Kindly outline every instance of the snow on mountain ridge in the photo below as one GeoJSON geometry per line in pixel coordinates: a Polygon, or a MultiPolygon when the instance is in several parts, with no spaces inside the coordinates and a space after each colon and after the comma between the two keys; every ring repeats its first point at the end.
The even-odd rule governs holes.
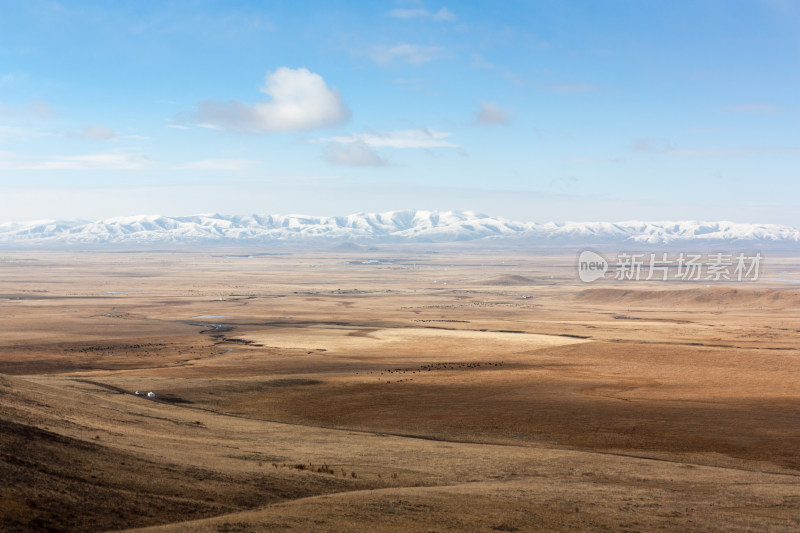
{"type": "Polygon", "coordinates": [[[377,213],[358,213],[345,216],[275,215],[237,215],[203,214],[175,217],[152,215],[114,217],[96,221],[72,221],[42,220],[0,223],[0,243],[132,243],[136,244],[159,243],[306,241],[322,239],[405,242],[444,242],[509,239],[550,243],[582,243],[607,242],[649,244],[664,244],[686,242],[738,241],[793,244],[800,243],[800,229],[774,224],[749,224],[726,221],[713,222],[699,221],[550,222],[544,223],[518,222],[468,211],[430,211],[400,210],[377,213]]]}

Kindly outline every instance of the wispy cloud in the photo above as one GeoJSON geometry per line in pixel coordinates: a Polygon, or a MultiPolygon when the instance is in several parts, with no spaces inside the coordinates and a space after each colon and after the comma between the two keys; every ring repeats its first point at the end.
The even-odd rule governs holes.
{"type": "Polygon", "coordinates": [[[571,162],[582,163],[620,163],[624,161],[624,158],[620,157],[610,158],[605,157],[585,156],[576,156],[567,158],[567,160],[571,162]]]}
{"type": "Polygon", "coordinates": [[[473,54],[471,66],[478,69],[484,69],[496,72],[499,75],[515,84],[521,84],[525,81],[520,76],[507,67],[495,64],[486,60],[481,54],[473,54]]]}
{"type": "Polygon", "coordinates": [[[346,143],[333,141],[328,143],[323,153],[323,158],[330,163],[339,165],[362,166],[380,167],[388,165],[388,162],[383,158],[370,146],[366,142],[359,140],[346,143]]]}
{"type": "Polygon", "coordinates": [[[596,92],[600,90],[600,86],[590,83],[568,83],[564,84],[560,84],[547,87],[547,91],[564,94],[575,94],[596,92]]]}
{"type": "Polygon", "coordinates": [[[549,190],[563,194],[572,192],[575,186],[579,184],[580,180],[574,176],[564,176],[551,180],[548,184],[548,188],[549,190]]]}
{"type": "Polygon", "coordinates": [[[397,78],[391,82],[401,87],[406,90],[411,91],[418,91],[427,90],[430,88],[428,84],[426,79],[420,78],[397,78]]]}
{"type": "Polygon", "coordinates": [[[635,152],[646,153],[665,153],[674,149],[672,145],[669,141],[662,139],[644,138],[640,138],[634,140],[631,144],[631,150],[635,152]]]}
{"type": "Polygon", "coordinates": [[[438,21],[452,21],[456,19],[455,14],[447,9],[446,7],[442,7],[436,12],[432,14],[431,19],[438,21]]]}
{"type": "Polygon", "coordinates": [[[86,139],[93,140],[104,140],[104,141],[117,139],[117,136],[115,132],[103,124],[94,124],[87,127],[81,132],[81,136],[86,139]]]}
{"type": "Polygon", "coordinates": [[[447,140],[453,134],[424,128],[409,130],[377,131],[309,140],[310,143],[326,143],[322,158],[331,163],[341,165],[368,166],[379,167],[388,166],[389,162],[377,151],[382,148],[395,149],[421,149],[428,150],[436,148],[459,148],[459,145],[447,140]]]}
{"type": "Polygon", "coordinates": [[[34,99],[29,102],[25,110],[29,114],[39,118],[48,119],[55,117],[55,113],[51,106],[45,101],[38,99],[34,99]]]}
{"type": "Polygon", "coordinates": [[[728,110],[739,113],[766,114],[774,113],[779,109],[775,105],[763,103],[747,103],[743,104],[734,105],[727,107],[728,110]]]}
{"type": "Polygon", "coordinates": [[[497,104],[490,102],[482,102],[480,104],[480,109],[475,114],[475,123],[482,125],[491,125],[506,124],[511,120],[513,113],[500,108],[497,104]]]}
{"type": "Polygon", "coordinates": [[[635,152],[657,154],[674,157],[711,158],[732,158],[757,155],[788,156],[795,156],[800,155],[800,146],[721,146],[678,148],[668,141],[661,139],[638,139],[632,142],[631,149],[635,152]]]}
{"type": "Polygon", "coordinates": [[[438,47],[434,46],[414,45],[406,43],[400,43],[391,46],[385,45],[377,45],[370,48],[366,55],[379,65],[384,66],[396,61],[400,61],[410,64],[416,65],[432,61],[442,56],[442,49],[438,47]]]}
{"type": "Polygon", "coordinates": [[[445,7],[441,7],[438,11],[432,12],[424,8],[410,8],[404,9],[400,8],[391,10],[389,14],[394,18],[405,19],[410,19],[419,18],[428,19],[436,21],[452,21],[456,19],[456,15],[445,7]]]}
{"type": "Polygon", "coordinates": [[[256,162],[244,159],[229,159],[221,158],[219,159],[208,159],[189,162],[177,165],[173,168],[187,170],[218,171],[242,171],[252,167],[256,162]]]}
{"type": "Polygon", "coordinates": [[[27,79],[27,74],[10,72],[0,75],[0,87],[15,84],[23,81],[27,79]]]}
{"type": "Polygon", "coordinates": [[[0,56],[30,56],[38,53],[39,49],[33,46],[27,45],[20,45],[16,46],[0,46],[0,56]]]}
{"type": "Polygon", "coordinates": [[[271,97],[271,101],[251,105],[236,101],[206,101],[199,104],[198,109],[187,117],[178,117],[179,122],[193,122],[198,126],[214,129],[254,133],[263,132],[281,132],[309,130],[344,123],[350,118],[350,112],[343,102],[338,90],[330,88],[320,75],[303,68],[295,69],[283,67],[268,73],[261,91],[271,97]]]}
{"type": "Polygon", "coordinates": [[[686,79],[693,80],[706,80],[714,78],[719,76],[719,72],[712,70],[704,70],[702,71],[697,71],[689,73],[684,76],[686,79]]]}
{"type": "Polygon", "coordinates": [[[9,117],[32,117],[42,119],[50,119],[55,117],[55,113],[50,105],[46,102],[40,99],[32,99],[22,106],[9,106],[5,105],[0,102],[0,116],[9,117]]]}
{"type": "Polygon", "coordinates": [[[142,169],[153,163],[145,154],[103,153],[72,156],[56,156],[33,162],[19,162],[15,168],[25,170],[135,170],[142,169]]]}
{"type": "Polygon", "coordinates": [[[666,152],[666,155],[681,157],[716,158],[731,158],[755,155],[786,156],[796,156],[800,155],[800,146],[796,147],[788,146],[724,146],[720,147],[710,147],[681,149],[677,149],[666,152]]]}
{"type": "Polygon", "coordinates": [[[371,147],[384,147],[400,149],[415,148],[456,148],[460,146],[444,139],[451,137],[452,133],[422,128],[409,130],[397,130],[382,132],[373,132],[319,139],[311,142],[333,142],[341,144],[362,143],[371,147]]]}
{"type": "Polygon", "coordinates": [[[10,126],[4,126],[0,125],[0,142],[7,142],[13,140],[17,140],[30,138],[47,136],[51,135],[50,133],[36,129],[10,126]]]}
{"type": "Polygon", "coordinates": [[[227,171],[234,172],[248,170],[260,163],[254,160],[226,158],[206,159],[193,161],[177,164],[165,164],[154,161],[142,153],[127,153],[119,151],[77,155],[35,156],[0,150],[0,169],[7,170],[46,170],[50,171],[73,170],[89,171],[94,170],[116,170],[169,169],[201,171],[227,171]]]}

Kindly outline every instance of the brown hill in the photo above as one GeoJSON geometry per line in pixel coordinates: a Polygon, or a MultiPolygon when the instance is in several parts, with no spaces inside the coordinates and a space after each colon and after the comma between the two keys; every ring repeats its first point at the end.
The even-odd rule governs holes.
{"type": "MultiPolygon", "coordinates": [[[[101,411],[112,421],[130,426],[132,422],[117,410],[104,405],[94,409],[90,403],[99,403],[97,398],[86,398],[88,405],[79,399],[86,394],[64,395],[63,391],[0,374],[0,480],[0,529],[3,533],[36,531],[85,532],[147,526],[237,512],[293,498],[318,494],[329,489],[315,490],[260,472],[222,472],[199,466],[178,465],[149,450],[141,453],[119,448],[106,440],[123,433],[84,426],[84,421],[103,419],[101,411]],[[43,428],[63,429],[67,427],[90,436],[86,439],[60,434],[43,428]]],[[[142,447],[147,448],[149,435],[140,422],[142,447]]],[[[145,406],[152,403],[132,396],[132,401],[145,406]]],[[[146,420],[141,412],[136,418],[146,420]]]]}
{"type": "Polygon", "coordinates": [[[631,290],[611,288],[586,289],[577,293],[573,298],[583,303],[619,303],[663,306],[668,305],[723,307],[758,307],[763,306],[773,308],[800,307],[800,290],[792,289],[764,289],[702,288],[679,290],[631,290]]]}
{"type": "Polygon", "coordinates": [[[532,285],[538,282],[536,279],[520,275],[503,275],[487,280],[481,284],[483,285],[506,286],[513,286],[532,285]]]}

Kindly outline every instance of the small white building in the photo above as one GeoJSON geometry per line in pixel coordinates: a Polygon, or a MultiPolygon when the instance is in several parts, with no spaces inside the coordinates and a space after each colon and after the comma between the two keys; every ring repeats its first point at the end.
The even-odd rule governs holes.
{"type": "Polygon", "coordinates": [[[152,391],[147,393],[147,397],[152,399],[156,398],[156,394],[152,391]]]}

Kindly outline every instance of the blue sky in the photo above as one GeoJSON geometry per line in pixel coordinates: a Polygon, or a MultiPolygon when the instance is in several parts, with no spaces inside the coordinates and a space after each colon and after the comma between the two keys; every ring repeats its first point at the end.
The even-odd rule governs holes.
{"type": "Polygon", "coordinates": [[[471,210],[518,220],[722,220],[800,224],[800,2],[778,0],[446,2],[52,2],[0,0],[0,219],[97,218],[131,214],[258,213],[342,214],[399,209],[471,210]]]}

